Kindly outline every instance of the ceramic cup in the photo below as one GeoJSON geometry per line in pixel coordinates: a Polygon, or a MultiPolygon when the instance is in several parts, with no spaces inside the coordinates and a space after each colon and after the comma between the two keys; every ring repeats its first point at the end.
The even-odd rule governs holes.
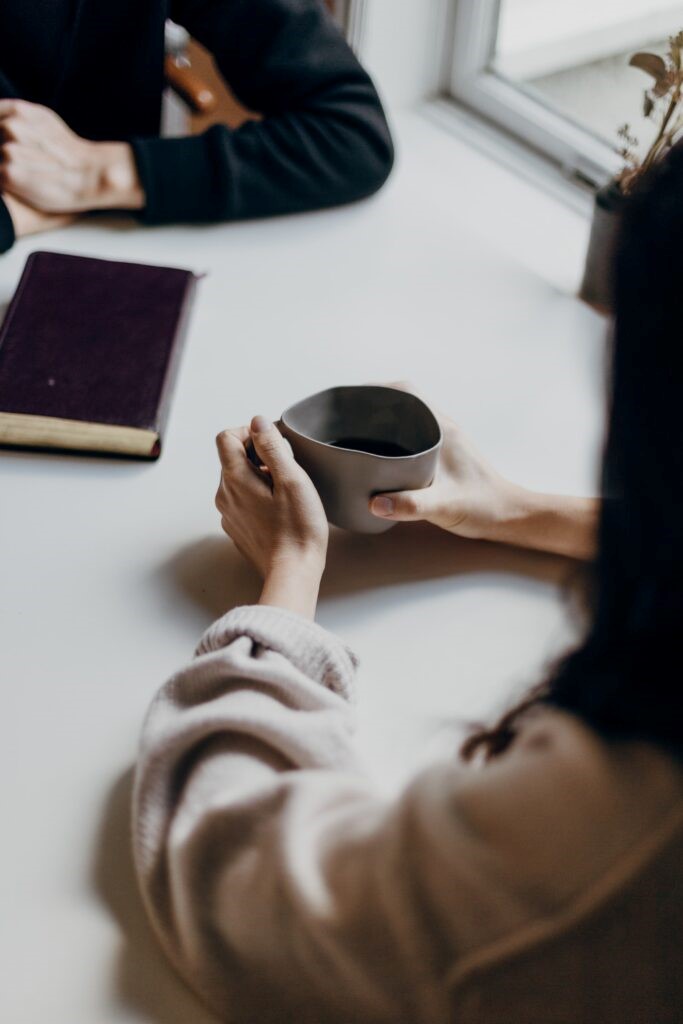
{"type": "Polygon", "coordinates": [[[311,477],[321,497],[329,522],[344,529],[362,533],[383,533],[396,524],[372,515],[368,506],[370,498],[379,493],[428,487],[433,479],[442,442],[441,429],[432,411],[416,396],[393,388],[377,386],[350,386],[332,388],[300,401],[285,411],[278,426],[291,445],[296,459],[311,477]]]}

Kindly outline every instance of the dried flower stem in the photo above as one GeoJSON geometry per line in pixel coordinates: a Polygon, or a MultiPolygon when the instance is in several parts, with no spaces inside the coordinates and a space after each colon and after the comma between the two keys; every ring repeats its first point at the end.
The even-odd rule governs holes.
{"type": "Polygon", "coordinates": [[[683,96],[683,72],[682,67],[683,31],[669,39],[669,48],[665,57],[649,53],[636,53],[629,63],[652,77],[655,83],[645,92],[644,110],[647,117],[653,117],[662,100],[669,99],[655,138],[644,158],[639,159],[636,152],[637,140],[632,136],[628,124],[621,127],[618,134],[624,144],[620,150],[626,165],[616,179],[622,194],[628,194],[640,179],[674,144],[683,127],[683,120],[676,118],[683,96]]]}

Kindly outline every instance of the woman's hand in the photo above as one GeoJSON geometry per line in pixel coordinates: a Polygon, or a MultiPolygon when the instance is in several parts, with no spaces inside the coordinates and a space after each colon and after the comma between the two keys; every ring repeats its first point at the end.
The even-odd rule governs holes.
{"type": "Polygon", "coordinates": [[[425,520],[443,529],[467,538],[490,539],[498,524],[508,518],[512,506],[516,503],[520,489],[505,479],[490,466],[452,420],[440,414],[439,420],[443,435],[443,445],[435,479],[430,487],[420,490],[393,493],[375,497],[370,504],[371,512],[378,517],[403,521],[425,520]]]}
{"type": "Polygon", "coordinates": [[[223,528],[243,555],[255,566],[265,580],[261,603],[277,605],[313,617],[321,577],[325,566],[329,529],[320,499],[310,479],[295,461],[289,445],[272,423],[260,416],[253,419],[251,427],[225,431],[217,436],[217,444],[222,470],[216,505],[221,515],[223,528]],[[246,446],[251,441],[261,464],[260,471],[248,458],[246,446]]]}
{"type": "Polygon", "coordinates": [[[97,209],[139,209],[145,204],[131,147],[127,143],[91,142],[76,135],[54,111],[38,104],[12,99],[1,99],[0,107],[0,192],[8,193],[27,205],[45,213],[72,213],[97,209]]]}
{"type": "Polygon", "coordinates": [[[595,553],[600,507],[599,500],[533,492],[506,479],[490,466],[452,420],[440,414],[439,419],[443,434],[443,446],[434,482],[430,487],[420,490],[393,493],[374,497],[370,504],[371,512],[378,517],[399,521],[424,520],[462,537],[500,542],[548,552],[582,560],[591,559],[595,553]]]}

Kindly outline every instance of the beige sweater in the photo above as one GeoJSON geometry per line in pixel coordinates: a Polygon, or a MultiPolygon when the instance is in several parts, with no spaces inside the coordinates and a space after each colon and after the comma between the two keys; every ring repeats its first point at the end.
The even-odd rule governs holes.
{"type": "Polygon", "coordinates": [[[171,679],[155,698],[144,727],[134,798],[135,857],[144,899],[158,935],[178,970],[222,1019],[255,1024],[433,1024],[450,1021],[477,1024],[662,1024],[683,1019],[683,772],[671,760],[644,744],[607,744],[569,715],[541,710],[506,756],[482,768],[443,763],[417,777],[395,804],[381,799],[359,767],[354,749],[351,694],[356,660],[338,640],[310,622],[273,608],[251,607],[232,610],[204,635],[193,663],[171,679]]]}

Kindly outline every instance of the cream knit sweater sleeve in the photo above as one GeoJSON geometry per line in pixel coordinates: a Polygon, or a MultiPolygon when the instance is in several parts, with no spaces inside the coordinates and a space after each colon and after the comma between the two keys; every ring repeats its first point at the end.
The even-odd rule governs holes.
{"type": "Polygon", "coordinates": [[[350,701],[356,659],[334,636],[298,616],[269,607],[251,607],[232,610],[203,636],[193,663],[171,679],[155,697],[144,726],[134,792],[134,852],[139,879],[149,915],[170,958],[187,981],[223,1019],[263,1024],[375,1021],[415,1023],[445,1019],[440,985],[451,954],[439,929],[420,858],[407,849],[405,834],[421,830],[409,797],[400,808],[391,808],[375,794],[359,767],[353,745],[354,717],[350,701]]]}
{"type": "Polygon", "coordinates": [[[606,873],[626,848],[648,832],[679,791],[649,754],[615,753],[571,717],[548,712],[526,730],[508,754],[482,771],[447,762],[426,771],[392,804],[380,799],[356,762],[350,701],[355,659],[339,641],[314,624],[275,608],[255,607],[232,610],[205,634],[193,663],[171,679],[156,696],[145,723],[134,792],[134,853],[143,896],[157,933],[178,970],[222,1019],[248,1024],[435,1024],[453,1019],[448,990],[482,951],[527,930],[537,938],[536,920],[548,926],[606,873]]]}

